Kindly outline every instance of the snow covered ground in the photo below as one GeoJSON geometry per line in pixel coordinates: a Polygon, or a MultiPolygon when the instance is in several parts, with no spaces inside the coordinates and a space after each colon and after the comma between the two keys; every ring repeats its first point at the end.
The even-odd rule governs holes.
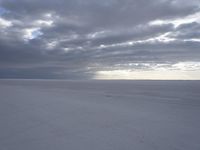
{"type": "Polygon", "coordinates": [[[0,150],[200,150],[200,81],[85,81],[39,80],[0,80],[0,150]]]}

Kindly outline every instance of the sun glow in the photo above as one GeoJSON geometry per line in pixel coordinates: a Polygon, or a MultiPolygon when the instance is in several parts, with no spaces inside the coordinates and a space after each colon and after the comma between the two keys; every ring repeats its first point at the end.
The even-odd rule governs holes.
{"type": "Polygon", "coordinates": [[[171,65],[170,67],[162,66],[164,65],[151,66],[151,64],[149,69],[123,69],[105,70],[97,71],[95,75],[94,79],[107,79],[111,80],[122,79],[139,79],[162,80],[199,80],[200,78],[200,62],[182,62],[171,65]]]}

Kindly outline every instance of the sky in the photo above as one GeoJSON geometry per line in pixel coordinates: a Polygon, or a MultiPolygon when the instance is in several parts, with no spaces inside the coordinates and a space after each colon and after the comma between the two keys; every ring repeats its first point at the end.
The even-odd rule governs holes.
{"type": "Polygon", "coordinates": [[[49,79],[159,79],[176,79],[191,80],[200,79],[200,0],[100,0],[0,0],[0,78],[49,79]]]}

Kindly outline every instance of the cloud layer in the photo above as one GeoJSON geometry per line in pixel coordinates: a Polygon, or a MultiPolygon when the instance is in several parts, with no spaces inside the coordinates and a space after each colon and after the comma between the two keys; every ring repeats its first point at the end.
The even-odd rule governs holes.
{"type": "Polygon", "coordinates": [[[96,0],[58,0],[33,0],[0,0],[0,78],[61,78],[72,79],[95,78],[97,72],[123,70],[140,71],[155,70],[161,68],[171,70],[190,70],[194,71],[200,69],[200,49],[200,0],[156,0],[152,1],[146,0],[104,0],[100,1],[96,0]],[[188,68],[175,67],[173,66],[182,63],[188,68]]]}

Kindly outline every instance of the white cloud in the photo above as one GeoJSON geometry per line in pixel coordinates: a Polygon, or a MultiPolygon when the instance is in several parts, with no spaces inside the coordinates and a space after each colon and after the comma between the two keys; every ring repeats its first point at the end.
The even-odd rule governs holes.
{"type": "Polygon", "coordinates": [[[107,45],[102,44],[94,49],[103,49],[117,47],[126,47],[133,46],[138,44],[153,43],[169,43],[178,39],[172,38],[171,34],[172,35],[176,33],[168,32],[167,32],[165,33],[164,33],[160,35],[154,37],[141,40],[128,41],[120,43],[111,44],[107,45]]]}
{"type": "MultiPolygon", "coordinates": [[[[90,39],[92,39],[97,38],[105,36],[106,31],[100,31],[92,33],[91,33],[86,36],[90,39]]],[[[108,33],[108,32],[107,31],[107,33],[108,33]]]]}
{"type": "Polygon", "coordinates": [[[200,39],[196,38],[191,38],[193,39],[184,39],[184,41],[189,42],[200,42],[200,39]]]}
{"type": "Polygon", "coordinates": [[[71,48],[67,47],[63,48],[64,52],[67,52],[75,50],[83,50],[83,47],[80,46],[78,47],[71,48]]]}
{"type": "Polygon", "coordinates": [[[178,70],[189,71],[193,71],[198,70],[196,71],[200,70],[200,62],[181,62],[177,63],[171,66],[175,69],[178,70]]]}
{"type": "Polygon", "coordinates": [[[11,27],[12,26],[12,22],[4,19],[2,18],[0,18],[0,28],[4,28],[11,27]]]}
{"type": "Polygon", "coordinates": [[[43,15],[47,18],[52,18],[53,15],[50,13],[46,13],[43,15]]]}
{"type": "Polygon", "coordinates": [[[59,41],[51,41],[53,42],[48,42],[46,46],[47,49],[53,49],[57,46],[58,42],[59,41]]]}
{"type": "Polygon", "coordinates": [[[53,22],[52,20],[37,20],[36,22],[35,20],[35,25],[38,26],[52,26],[53,22]]]}
{"type": "Polygon", "coordinates": [[[43,34],[40,30],[40,28],[28,28],[23,30],[24,34],[23,37],[25,41],[28,41],[36,38],[42,35],[43,34]]]}
{"type": "Polygon", "coordinates": [[[165,20],[155,20],[150,22],[149,25],[160,25],[169,24],[173,24],[175,28],[183,24],[185,24],[195,22],[200,23],[200,12],[197,12],[197,13],[190,15],[180,18],[177,18],[165,20]]]}

